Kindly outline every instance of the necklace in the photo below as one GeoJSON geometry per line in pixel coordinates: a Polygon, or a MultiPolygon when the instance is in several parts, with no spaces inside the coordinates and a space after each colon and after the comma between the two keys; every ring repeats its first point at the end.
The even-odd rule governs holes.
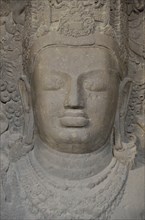
{"type": "Polygon", "coordinates": [[[23,157],[16,164],[18,172],[18,176],[19,182],[24,191],[26,195],[25,201],[26,199],[28,201],[29,207],[32,213],[40,219],[64,219],[62,220],[69,219],[88,219],[109,219],[112,213],[116,207],[120,202],[123,195],[124,189],[128,174],[128,168],[122,164],[114,158],[112,160],[108,167],[106,168],[98,174],[91,177],[79,180],[71,180],[59,178],[51,175],[45,175],[45,170],[44,172],[32,153],[23,157]]]}

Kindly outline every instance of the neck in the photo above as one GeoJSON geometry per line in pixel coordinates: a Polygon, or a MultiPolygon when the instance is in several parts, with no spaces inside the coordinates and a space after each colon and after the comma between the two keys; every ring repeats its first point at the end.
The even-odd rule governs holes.
{"type": "Polygon", "coordinates": [[[102,147],[98,150],[91,153],[83,154],[77,154],[63,153],[55,150],[51,148],[47,145],[42,142],[39,138],[36,138],[34,146],[34,155],[33,155],[45,172],[45,173],[50,175],[50,174],[58,177],[70,179],[80,179],[87,178],[91,176],[93,176],[99,173],[107,167],[111,161],[113,156],[112,157],[112,152],[111,145],[108,143],[102,147]]]}

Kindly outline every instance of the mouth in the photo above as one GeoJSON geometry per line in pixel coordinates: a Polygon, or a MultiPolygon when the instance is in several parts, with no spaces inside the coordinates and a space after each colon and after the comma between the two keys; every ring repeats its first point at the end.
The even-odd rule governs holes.
{"type": "Polygon", "coordinates": [[[67,127],[77,127],[75,128],[83,127],[87,126],[89,122],[89,120],[86,115],[85,113],[80,110],[69,110],[63,115],[64,116],[60,118],[60,122],[62,126],[67,127]]]}

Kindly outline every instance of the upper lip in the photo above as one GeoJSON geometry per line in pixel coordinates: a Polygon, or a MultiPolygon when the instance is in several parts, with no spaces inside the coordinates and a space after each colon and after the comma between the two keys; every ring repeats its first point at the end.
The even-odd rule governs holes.
{"type": "Polygon", "coordinates": [[[70,109],[71,110],[66,110],[63,115],[60,119],[60,124],[61,122],[62,126],[69,127],[84,127],[88,125],[89,121],[88,117],[87,116],[82,110],[77,110],[79,109],[74,110],[70,109]]]}
{"type": "Polygon", "coordinates": [[[67,110],[63,115],[63,117],[77,117],[75,118],[80,117],[88,118],[86,114],[81,110],[67,110]]]}

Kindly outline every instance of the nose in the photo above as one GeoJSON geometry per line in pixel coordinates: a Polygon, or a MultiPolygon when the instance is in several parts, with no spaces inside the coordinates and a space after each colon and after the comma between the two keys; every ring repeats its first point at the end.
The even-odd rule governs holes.
{"type": "Polygon", "coordinates": [[[84,102],[81,92],[82,94],[81,87],[78,82],[72,82],[69,89],[68,88],[68,93],[66,95],[64,105],[65,108],[80,109],[84,108],[84,102]]]}

